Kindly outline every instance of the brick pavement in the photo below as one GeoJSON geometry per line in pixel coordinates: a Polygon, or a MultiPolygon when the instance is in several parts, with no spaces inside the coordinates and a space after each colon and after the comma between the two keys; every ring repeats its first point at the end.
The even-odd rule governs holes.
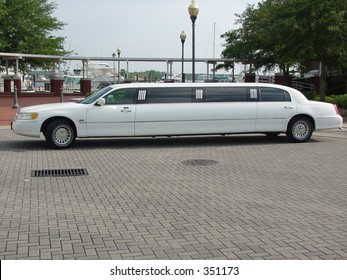
{"type": "Polygon", "coordinates": [[[347,259],[346,138],[346,134],[314,134],[312,140],[304,144],[288,144],[285,137],[270,138],[259,136],[115,139],[77,140],[75,147],[68,150],[49,150],[43,140],[18,136],[7,129],[0,129],[0,154],[2,167],[0,171],[0,259],[217,259],[347,259]],[[51,177],[35,178],[30,176],[32,169],[87,168],[89,175],[72,177],[51,177]],[[216,165],[202,166],[186,166],[182,162],[191,159],[207,159],[217,161],[216,165]]]}

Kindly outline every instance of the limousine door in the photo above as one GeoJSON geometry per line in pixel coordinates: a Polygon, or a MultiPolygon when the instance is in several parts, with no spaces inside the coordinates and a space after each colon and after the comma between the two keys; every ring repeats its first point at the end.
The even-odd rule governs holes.
{"type": "Polygon", "coordinates": [[[211,134],[239,132],[254,132],[256,119],[256,101],[247,102],[247,91],[245,87],[236,88],[224,87],[193,89],[189,88],[175,87],[167,88],[156,88],[143,90],[139,90],[139,98],[137,107],[135,127],[135,135],[178,135],[201,134],[211,134]]]}
{"type": "Polygon", "coordinates": [[[134,136],[134,125],[136,105],[134,103],[134,98],[136,89],[122,89],[114,90],[104,97],[105,105],[91,104],[87,112],[86,118],[87,132],[88,137],[109,136],[134,136]]]}
{"type": "Polygon", "coordinates": [[[288,120],[296,113],[297,109],[297,105],[291,99],[290,94],[286,91],[282,89],[267,87],[259,87],[260,95],[258,104],[257,109],[257,124],[256,126],[257,132],[284,132],[288,120]]]}

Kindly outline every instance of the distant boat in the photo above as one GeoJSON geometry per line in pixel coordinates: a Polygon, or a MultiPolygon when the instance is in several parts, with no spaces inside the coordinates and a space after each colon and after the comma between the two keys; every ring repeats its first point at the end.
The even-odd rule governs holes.
{"type": "Polygon", "coordinates": [[[182,80],[181,75],[176,73],[173,73],[172,76],[168,75],[163,76],[160,81],[160,82],[164,82],[168,80],[173,80],[175,82],[181,82],[182,80]]]}
{"type": "MultiPolygon", "coordinates": [[[[119,83],[124,83],[124,77],[118,75],[116,69],[112,68],[106,63],[98,62],[88,64],[88,76],[91,80],[91,92],[98,90],[106,86],[119,83]]],[[[72,72],[64,76],[63,93],[73,93],[80,92],[80,80],[84,77],[80,74],[82,73],[82,69],[74,69],[72,72]]]]}
{"type": "Polygon", "coordinates": [[[197,76],[196,81],[197,82],[201,82],[212,81],[212,80],[216,82],[231,82],[233,81],[231,76],[227,74],[216,74],[213,76],[212,74],[206,75],[208,74],[201,74],[197,76]]]}

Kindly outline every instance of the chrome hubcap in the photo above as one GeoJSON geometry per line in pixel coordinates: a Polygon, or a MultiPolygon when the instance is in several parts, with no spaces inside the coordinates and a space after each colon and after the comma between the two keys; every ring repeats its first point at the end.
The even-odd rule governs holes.
{"type": "Polygon", "coordinates": [[[70,127],[68,126],[60,126],[56,128],[53,134],[53,139],[56,144],[61,145],[65,145],[71,142],[73,133],[72,132],[70,127]]]}
{"type": "Polygon", "coordinates": [[[310,129],[309,124],[305,121],[298,121],[293,127],[293,134],[296,139],[305,139],[309,134],[310,129]]]}

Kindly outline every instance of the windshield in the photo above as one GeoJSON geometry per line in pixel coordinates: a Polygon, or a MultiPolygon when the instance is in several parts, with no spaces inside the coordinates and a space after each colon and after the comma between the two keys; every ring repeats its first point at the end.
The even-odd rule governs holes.
{"type": "Polygon", "coordinates": [[[112,87],[106,87],[104,88],[103,88],[82,100],[82,101],[79,102],[82,104],[90,104],[97,100],[99,98],[112,89],[112,87]]]}

